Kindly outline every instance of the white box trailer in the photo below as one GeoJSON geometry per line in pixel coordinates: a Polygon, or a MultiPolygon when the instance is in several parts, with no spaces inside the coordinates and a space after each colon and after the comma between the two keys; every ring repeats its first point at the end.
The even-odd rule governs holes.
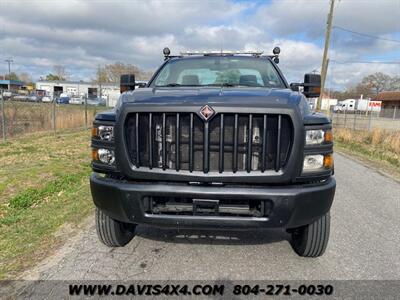
{"type": "Polygon", "coordinates": [[[339,111],[360,112],[372,111],[375,112],[380,112],[382,104],[382,101],[374,101],[367,99],[347,99],[340,102],[338,102],[340,103],[333,108],[335,112],[339,111]]]}

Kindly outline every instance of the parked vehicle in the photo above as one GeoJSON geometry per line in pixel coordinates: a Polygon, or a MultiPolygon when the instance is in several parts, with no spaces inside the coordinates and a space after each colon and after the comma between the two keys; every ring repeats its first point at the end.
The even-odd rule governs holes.
{"type": "Polygon", "coordinates": [[[70,104],[74,104],[83,105],[85,104],[85,99],[82,97],[71,97],[70,102],[70,104]]]}
{"type": "Polygon", "coordinates": [[[15,101],[26,101],[28,100],[28,96],[26,95],[16,95],[11,98],[11,99],[15,101]]]}
{"type": "Polygon", "coordinates": [[[63,96],[65,97],[60,97],[56,99],[56,103],[61,104],[69,104],[70,98],[68,97],[63,96]]]}
{"type": "Polygon", "coordinates": [[[10,91],[3,91],[3,94],[2,92],[4,99],[8,99],[12,97],[13,96],[15,95],[10,91]]]}
{"type": "Polygon", "coordinates": [[[43,96],[41,100],[43,102],[52,102],[53,101],[51,97],[49,96],[43,96]]]}
{"type": "Polygon", "coordinates": [[[40,102],[41,98],[36,95],[30,95],[28,96],[27,96],[26,100],[30,102],[40,102]]]}
{"type": "Polygon", "coordinates": [[[106,100],[102,98],[89,98],[87,99],[87,103],[88,105],[99,106],[105,106],[106,104],[106,100]]]}
{"type": "Polygon", "coordinates": [[[289,85],[277,65],[280,48],[275,48],[272,55],[263,57],[261,53],[191,53],[171,57],[169,49],[164,49],[165,61],[146,86],[135,90],[135,75],[122,75],[121,80],[121,95],[115,110],[97,113],[93,124],[92,137],[92,167],[94,172],[90,179],[91,191],[96,210],[96,226],[99,239],[106,245],[112,247],[124,246],[134,237],[136,224],[146,224],[160,227],[225,229],[282,228],[292,235],[291,245],[299,256],[313,257],[322,256],[329,242],[330,212],[336,185],[333,175],[333,142],[331,121],[324,115],[311,112],[306,98],[318,97],[320,92],[320,74],[305,74],[303,83],[289,85]],[[299,86],[303,86],[303,92],[299,92],[299,86]]]}

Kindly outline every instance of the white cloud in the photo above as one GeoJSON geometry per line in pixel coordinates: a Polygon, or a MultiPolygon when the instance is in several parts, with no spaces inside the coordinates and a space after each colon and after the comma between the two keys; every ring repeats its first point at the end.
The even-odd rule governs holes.
{"type": "MultiPolygon", "coordinates": [[[[261,5],[255,15],[254,22],[272,30],[278,35],[289,35],[306,34],[313,38],[321,37],[325,32],[326,24],[326,20],[329,8],[329,0],[273,0],[271,4],[261,5]]],[[[378,1],[366,0],[342,0],[336,2],[334,13],[333,24],[357,31],[366,32],[379,35],[383,34],[398,33],[400,30],[400,0],[382,0],[378,1]]]]}
{"type": "Polygon", "coordinates": [[[174,32],[184,29],[187,24],[206,24],[211,20],[218,22],[227,20],[235,17],[250,5],[225,1],[192,1],[188,2],[180,1],[84,1],[70,0],[72,1],[26,2],[9,1],[3,6],[2,13],[13,18],[17,22],[35,23],[51,27],[55,26],[70,29],[83,29],[107,31],[124,34],[158,34],[174,32]]]}
{"type": "Polygon", "coordinates": [[[185,29],[184,35],[181,40],[184,45],[188,48],[193,47],[189,50],[218,50],[223,49],[228,50],[242,50],[245,44],[249,42],[264,39],[266,38],[266,34],[261,30],[254,26],[250,26],[243,24],[239,25],[235,25],[205,26],[189,27],[185,29]]]}

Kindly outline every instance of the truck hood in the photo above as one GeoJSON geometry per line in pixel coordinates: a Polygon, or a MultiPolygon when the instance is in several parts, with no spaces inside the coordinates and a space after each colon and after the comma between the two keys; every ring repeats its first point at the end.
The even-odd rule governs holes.
{"type": "MultiPolygon", "coordinates": [[[[122,94],[118,105],[113,111],[103,112],[96,115],[96,120],[115,121],[118,113],[122,106],[127,105],[166,105],[185,106],[192,105],[201,106],[206,104],[213,105],[235,107],[233,106],[244,107],[270,107],[287,108],[297,110],[302,116],[305,125],[314,125],[331,123],[326,116],[316,113],[312,113],[308,110],[303,110],[304,102],[300,103],[304,96],[298,92],[294,92],[288,89],[245,88],[240,87],[218,88],[213,87],[193,88],[186,88],[180,87],[178,88],[141,88],[134,91],[126,92],[122,94]]],[[[304,105],[308,105],[306,101],[304,105]]]]}
{"type": "Polygon", "coordinates": [[[298,106],[302,96],[300,93],[285,89],[250,88],[242,87],[203,87],[199,88],[187,87],[179,87],[177,88],[141,88],[131,92],[127,92],[121,95],[121,103],[144,104],[149,105],[153,104],[158,105],[203,105],[207,104],[211,105],[230,106],[256,106],[254,107],[298,106]]]}

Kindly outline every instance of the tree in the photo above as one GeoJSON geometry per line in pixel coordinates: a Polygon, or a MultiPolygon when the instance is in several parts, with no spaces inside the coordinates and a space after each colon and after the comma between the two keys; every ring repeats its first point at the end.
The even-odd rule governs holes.
{"type": "Polygon", "coordinates": [[[134,65],[121,63],[122,62],[115,62],[117,63],[110,64],[96,70],[95,78],[94,81],[98,82],[100,78],[102,83],[118,83],[121,75],[126,74],[135,74],[135,79],[140,80],[147,80],[151,78],[152,72],[148,71],[145,71],[134,65]]]}
{"type": "Polygon", "coordinates": [[[31,76],[27,73],[25,72],[23,72],[19,74],[19,79],[27,84],[32,83],[32,81],[33,81],[31,76]]]}
{"type": "Polygon", "coordinates": [[[56,80],[65,80],[67,79],[67,75],[65,67],[61,65],[54,65],[53,67],[53,71],[54,75],[59,79],[56,80]]]}
{"type": "Polygon", "coordinates": [[[389,75],[382,73],[376,73],[365,76],[358,84],[343,91],[331,91],[330,96],[339,100],[350,99],[358,99],[362,94],[364,98],[373,98],[379,93],[383,91],[391,91],[400,90],[400,76],[396,76],[392,77],[389,75]]]}
{"type": "Polygon", "coordinates": [[[380,72],[378,72],[364,77],[361,82],[361,85],[372,89],[373,90],[375,95],[385,90],[390,90],[392,78],[388,75],[380,72]]]}
{"type": "Polygon", "coordinates": [[[94,81],[98,84],[105,83],[106,83],[110,82],[108,77],[107,70],[103,67],[98,67],[97,71],[96,72],[96,77],[94,81]]]}
{"type": "Polygon", "coordinates": [[[46,74],[46,80],[49,81],[57,81],[61,80],[58,76],[51,73],[50,72],[47,76],[46,74]]]}
{"type": "Polygon", "coordinates": [[[390,90],[398,90],[396,91],[400,90],[400,76],[397,76],[393,77],[390,83],[390,90]]]}
{"type": "Polygon", "coordinates": [[[15,72],[11,72],[10,75],[8,74],[5,75],[5,79],[8,80],[20,80],[18,76],[15,72]]]}

